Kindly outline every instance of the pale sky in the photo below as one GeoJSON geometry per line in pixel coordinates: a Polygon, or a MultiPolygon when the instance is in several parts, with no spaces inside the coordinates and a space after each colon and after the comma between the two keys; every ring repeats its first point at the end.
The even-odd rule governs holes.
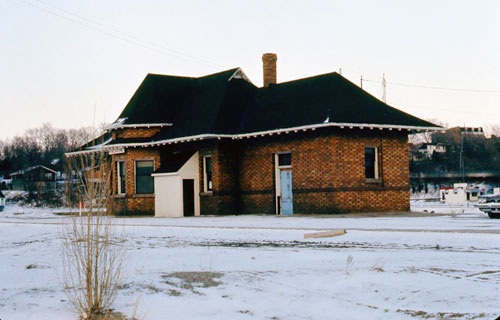
{"type": "MultiPolygon", "coordinates": [[[[437,0],[393,1],[370,0],[362,1],[222,0],[177,1],[143,0],[0,0],[0,139],[5,139],[47,122],[58,128],[75,128],[94,123],[94,113],[96,124],[115,120],[147,73],[193,76],[200,76],[240,66],[256,86],[262,86],[262,53],[273,52],[278,54],[278,83],[339,70],[349,79],[359,85],[360,75],[369,80],[380,81],[384,72],[387,80],[387,99],[389,104],[424,119],[435,118],[453,125],[486,126],[500,121],[500,1],[441,1],[437,0]],[[431,87],[468,90],[443,90],[399,85],[395,83],[431,87]]],[[[380,82],[364,82],[363,88],[380,99],[382,90],[380,82]]]]}

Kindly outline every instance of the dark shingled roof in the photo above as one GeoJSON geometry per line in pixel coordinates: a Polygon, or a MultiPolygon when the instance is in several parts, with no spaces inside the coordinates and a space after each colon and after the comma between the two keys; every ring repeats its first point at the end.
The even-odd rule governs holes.
{"type": "MultiPolygon", "coordinates": [[[[415,127],[439,127],[433,124],[410,115],[387,105],[361,89],[337,73],[331,73],[273,85],[263,88],[258,88],[244,78],[240,69],[236,68],[230,70],[198,78],[168,76],[148,74],[115,123],[128,125],[139,124],[172,123],[164,128],[148,141],[156,141],[205,134],[238,134],[326,123],[341,123],[408,126],[415,127]]],[[[145,142],[149,139],[144,139],[136,142],[145,142]]],[[[134,141],[123,141],[119,143],[129,143],[134,141]]]]}
{"type": "Polygon", "coordinates": [[[200,123],[206,127],[206,122],[216,114],[225,90],[226,85],[229,79],[238,69],[232,69],[230,70],[199,78],[194,78],[148,74],[127,105],[119,117],[119,119],[125,119],[123,124],[171,123],[188,120],[201,120],[200,123]]]}
{"type": "Polygon", "coordinates": [[[387,105],[374,97],[337,73],[332,73],[283,83],[259,89],[256,102],[246,118],[242,132],[251,132],[316,124],[327,122],[336,123],[374,124],[438,127],[435,125],[417,118],[387,105]]]}
{"type": "Polygon", "coordinates": [[[192,156],[196,151],[192,150],[194,151],[188,151],[177,153],[163,159],[162,159],[160,168],[153,172],[156,173],[169,173],[178,172],[182,167],[192,156]]]}

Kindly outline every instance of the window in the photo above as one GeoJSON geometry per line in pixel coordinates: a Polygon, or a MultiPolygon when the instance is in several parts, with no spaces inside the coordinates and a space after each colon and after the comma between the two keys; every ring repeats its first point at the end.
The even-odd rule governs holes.
{"type": "Polygon", "coordinates": [[[210,156],[204,156],[203,159],[203,168],[204,188],[204,192],[211,192],[212,190],[212,157],[210,156]]]}
{"type": "Polygon", "coordinates": [[[117,193],[120,194],[125,194],[125,162],[123,161],[117,161],[117,174],[118,186],[117,193]]]}
{"type": "Polygon", "coordinates": [[[154,194],[154,181],[152,175],[154,168],[154,160],[141,160],[135,162],[135,188],[136,194],[154,194]]]}
{"type": "Polygon", "coordinates": [[[376,147],[365,147],[365,175],[366,179],[379,179],[378,164],[378,148],[376,147]]]}
{"type": "Polygon", "coordinates": [[[290,167],[291,165],[291,153],[289,152],[287,153],[279,153],[278,156],[278,166],[281,167],[290,167]]]}

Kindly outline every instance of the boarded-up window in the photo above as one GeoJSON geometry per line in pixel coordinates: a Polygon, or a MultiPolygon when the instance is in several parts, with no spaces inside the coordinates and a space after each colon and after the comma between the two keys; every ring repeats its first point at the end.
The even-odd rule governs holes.
{"type": "Polygon", "coordinates": [[[153,160],[141,160],[135,162],[136,168],[135,167],[136,181],[136,194],[154,194],[154,181],[152,175],[154,168],[154,164],[153,160]]]}

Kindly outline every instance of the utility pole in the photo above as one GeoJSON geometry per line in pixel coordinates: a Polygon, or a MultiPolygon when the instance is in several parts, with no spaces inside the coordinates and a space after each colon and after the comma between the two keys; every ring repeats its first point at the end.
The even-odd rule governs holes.
{"type": "Polygon", "coordinates": [[[382,101],[387,104],[386,97],[386,83],[385,74],[384,72],[382,79],[382,101]]]}
{"type": "Polygon", "coordinates": [[[96,137],[95,124],[96,108],[97,102],[95,102],[94,109],[93,121],[92,132],[92,139],[95,139],[96,137]]]}
{"type": "Polygon", "coordinates": [[[339,70],[339,74],[342,75],[342,68],[340,66],[339,70]]]}
{"type": "Polygon", "coordinates": [[[461,140],[460,159],[460,164],[459,162],[460,167],[461,181],[463,184],[465,181],[465,170],[464,144],[464,139],[465,127],[465,123],[464,126],[462,129],[460,133],[461,137],[460,136],[461,140]]]}
{"type": "Polygon", "coordinates": [[[361,74],[360,80],[361,86],[361,90],[363,87],[363,77],[361,74]]]}

